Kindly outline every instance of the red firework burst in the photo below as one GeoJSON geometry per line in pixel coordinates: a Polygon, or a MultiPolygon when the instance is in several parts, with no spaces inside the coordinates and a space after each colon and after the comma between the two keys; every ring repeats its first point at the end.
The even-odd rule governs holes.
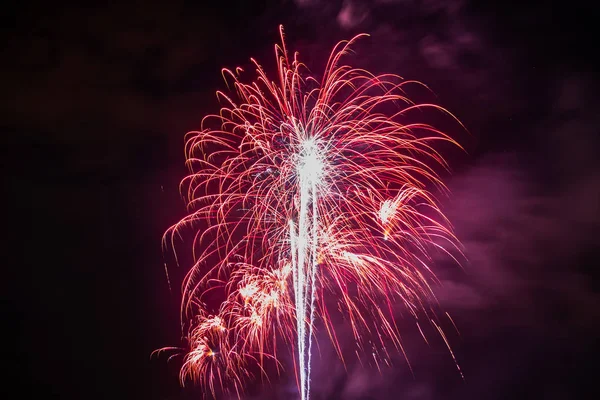
{"type": "Polygon", "coordinates": [[[320,321],[343,360],[331,315],[341,312],[349,324],[359,349],[376,339],[382,350],[372,356],[386,360],[390,343],[404,353],[394,314],[399,303],[416,319],[432,323],[448,343],[435,318],[430,299],[434,298],[430,284],[436,280],[430,267],[432,251],[457,248],[458,243],[430,190],[445,189],[435,169],[448,167],[436,148],[443,141],[460,147],[451,137],[427,123],[415,121],[428,108],[452,115],[435,104],[415,104],[406,96],[407,87],[425,85],[390,74],[377,76],[341,63],[342,57],[361,35],[335,45],[320,81],[310,75],[295,53],[291,59],[283,43],[275,48],[278,70],[276,81],[271,80],[255,60],[257,79],[247,84],[240,80],[241,69],[222,71],[235,90],[235,94],[216,93],[225,103],[219,114],[204,117],[201,130],[187,133],[186,156],[191,173],[180,184],[191,213],[164,234],[167,242],[188,224],[195,228],[194,263],[183,283],[182,320],[188,331],[188,347],[181,370],[181,382],[190,377],[215,393],[217,387],[234,388],[239,394],[254,364],[262,368],[266,360],[277,360],[276,340],[284,340],[296,353],[296,373],[302,399],[309,398],[311,346],[315,321],[320,321]],[[206,306],[207,296],[222,296],[219,308],[211,314],[206,306]]]}

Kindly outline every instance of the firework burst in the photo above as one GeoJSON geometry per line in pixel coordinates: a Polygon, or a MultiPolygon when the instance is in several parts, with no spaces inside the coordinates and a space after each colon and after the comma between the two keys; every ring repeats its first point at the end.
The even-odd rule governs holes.
{"type": "Polygon", "coordinates": [[[376,75],[340,63],[352,43],[363,34],[335,46],[320,80],[312,77],[295,54],[290,58],[281,33],[282,45],[275,47],[278,76],[272,81],[255,60],[257,78],[248,84],[240,81],[241,68],[222,72],[234,94],[216,93],[225,104],[218,115],[204,117],[200,131],[189,132],[186,138],[186,157],[191,173],[182,181],[181,189],[188,202],[189,215],[167,231],[165,241],[170,242],[186,225],[195,227],[194,262],[183,282],[182,319],[188,345],[180,375],[182,384],[190,377],[212,391],[225,387],[241,393],[244,382],[271,359],[277,366],[277,340],[283,340],[293,351],[301,399],[309,398],[312,343],[316,320],[322,325],[343,360],[331,315],[341,312],[352,331],[359,350],[376,339],[386,355],[390,344],[404,353],[394,314],[400,304],[417,320],[423,319],[438,327],[432,312],[432,251],[456,248],[457,242],[430,191],[444,188],[435,170],[448,167],[436,148],[439,143],[458,145],[452,138],[427,123],[415,121],[427,108],[450,114],[434,104],[415,104],[406,96],[406,88],[424,85],[392,75],[376,75]],[[220,306],[210,309],[218,297],[220,306]]]}

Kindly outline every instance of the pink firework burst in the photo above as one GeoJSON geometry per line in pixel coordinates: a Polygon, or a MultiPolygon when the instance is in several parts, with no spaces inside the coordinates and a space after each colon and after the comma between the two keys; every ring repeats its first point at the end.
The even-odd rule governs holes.
{"type": "Polygon", "coordinates": [[[180,184],[190,213],[165,233],[167,243],[187,225],[195,228],[194,261],[183,283],[182,320],[187,332],[188,345],[180,375],[182,384],[190,377],[214,393],[217,388],[232,388],[239,394],[254,370],[264,371],[264,362],[273,361],[279,367],[276,340],[283,340],[295,354],[294,363],[301,399],[309,398],[312,345],[316,320],[328,334],[339,355],[343,358],[331,315],[341,313],[350,327],[358,349],[370,348],[375,340],[383,350],[372,356],[386,360],[390,346],[404,353],[394,314],[399,304],[415,318],[434,325],[448,345],[447,339],[436,321],[432,307],[434,274],[430,268],[433,253],[440,251],[452,257],[450,249],[458,249],[458,243],[431,192],[445,189],[436,170],[448,168],[438,149],[443,142],[460,147],[449,135],[419,120],[427,109],[452,115],[437,105],[412,103],[405,89],[425,85],[389,74],[379,76],[342,64],[342,58],[359,36],[335,45],[321,79],[313,78],[295,54],[289,57],[281,30],[282,46],[275,46],[278,75],[272,80],[255,60],[257,78],[246,84],[239,79],[241,69],[222,71],[234,94],[216,93],[225,104],[218,114],[204,117],[201,130],[187,133],[186,154],[190,173],[180,184]],[[210,311],[206,304],[218,298],[219,306],[210,311]]]}

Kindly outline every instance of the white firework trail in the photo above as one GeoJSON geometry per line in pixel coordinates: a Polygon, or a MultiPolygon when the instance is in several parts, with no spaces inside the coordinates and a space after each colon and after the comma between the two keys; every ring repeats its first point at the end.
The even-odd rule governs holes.
{"type": "Polygon", "coordinates": [[[317,273],[318,227],[319,223],[317,202],[318,198],[318,191],[324,171],[323,160],[317,141],[313,138],[308,138],[303,141],[297,160],[297,178],[300,196],[299,200],[300,204],[297,233],[294,222],[290,220],[290,234],[294,275],[294,283],[297,329],[298,352],[301,400],[308,400],[310,391],[311,353],[312,344],[317,273]]]}

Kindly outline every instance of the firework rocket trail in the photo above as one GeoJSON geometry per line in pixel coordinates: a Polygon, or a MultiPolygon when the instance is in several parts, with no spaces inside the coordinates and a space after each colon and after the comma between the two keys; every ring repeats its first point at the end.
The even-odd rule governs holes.
{"type": "Polygon", "coordinates": [[[322,164],[316,144],[312,138],[306,138],[302,143],[297,173],[299,185],[300,207],[297,234],[294,222],[290,220],[290,239],[292,251],[292,266],[294,273],[294,285],[299,365],[301,399],[308,399],[310,391],[310,376],[312,333],[312,329],[314,321],[314,304],[315,296],[317,263],[316,259],[318,238],[317,234],[318,230],[317,188],[322,172],[322,164]]]}
{"type": "Polygon", "coordinates": [[[434,145],[441,142],[459,146],[452,138],[432,126],[412,119],[429,109],[454,117],[437,105],[412,103],[405,93],[409,86],[425,86],[390,74],[378,76],[340,63],[355,39],[338,43],[334,48],[320,81],[310,76],[296,53],[290,61],[281,30],[282,46],[275,46],[279,81],[272,81],[254,59],[258,78],[249,84],[240,81],[241,68],[222,71],[226,82],[231,79],[237,96],[216,92],[226,104],[218,114],[204,117],[201,131],[190,132],[186,138],[186,155],[191,174],[182,180],[181,189],[188,202],[189,215],[168,230],[164,240],[173,242],[185,227],[192,226],[196,232],[193,255],[195,262],[183,281],[182,322],[188,344],[179,376],[183,385],[188,378],[199,383],[216,395],[216,389],[233,390],[240,396],[245,381],[253,377],[257,369],[266,377],[265,363],[270,360],[281,370],[277,352],[277,339],[296,349],[296,373],[301,400],[309,399],[313,333],[317,317],[328,334],[340,358],[344,360],[332,317],[332,309],[338,309],[352,329],[358,352],[369,355],[379,367],[381,360],[389,364],[389,343],[406,357],[394,315],[397,303],[407,309],[424,337],[422,320],[434,327],[450,348],[434,309],[435,299],[430,284],[437,281],[430,267],[433,251],[440,251],[453,258],[451,250],[458,250],[458,244],[428,187],[445,190],[434,167],[448,167],[434,145]],[[211,308],[217,299],[221,306],[211,308]]]}

